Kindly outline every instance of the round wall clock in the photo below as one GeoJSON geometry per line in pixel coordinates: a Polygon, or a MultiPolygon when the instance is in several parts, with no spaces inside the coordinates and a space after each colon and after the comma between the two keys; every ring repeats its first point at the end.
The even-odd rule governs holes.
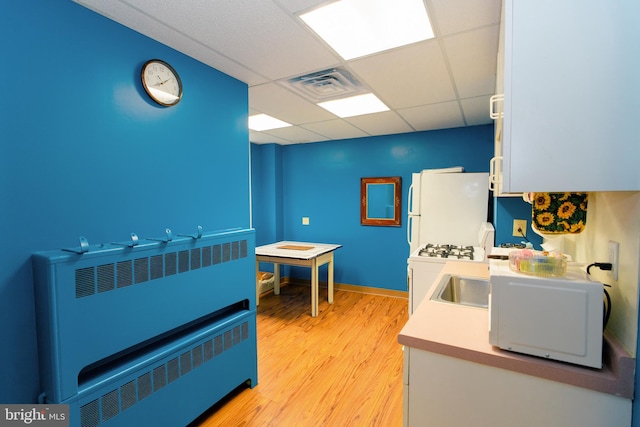
{"type": "Polygon", "coordinates": [[[177,104],[180,100],[182,96],[182,84],[179,76],[172,66],[162,60],[154,59],[148,61],[143,65],[141,74],[143,87],[152,100],[161,105],[166,106],[172,106],[177,104]]]}

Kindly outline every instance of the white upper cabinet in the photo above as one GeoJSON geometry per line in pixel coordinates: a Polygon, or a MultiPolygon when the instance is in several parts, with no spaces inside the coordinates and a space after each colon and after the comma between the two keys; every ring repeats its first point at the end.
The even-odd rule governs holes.
{"type": "Polygon", "coordinates": [[[502,6],[497,59],[496,86],[496,94],[490,98],[490,116],[494,121],[494,156],[491,160],[490,167],[490,178],[489,185],[494,195],[498,197],[509,196],[520,196],[522,193],[509,193],[505,191],[503,183],[504,178],[503,171],[503,140],[504,104],[504,43],[505,39],[504,28],[504,3],[502,6]]]}
{"type": "Polygon", "coordinates": [[[559,192],[566,191],[640,191],[640,23],[640,0],[585,0],[578,2],[566,0],[504,0],[504,118],[496,130],[501,133],[502,169],[503,174],[502,191],[513,193],[535,191],[559,192]]]}

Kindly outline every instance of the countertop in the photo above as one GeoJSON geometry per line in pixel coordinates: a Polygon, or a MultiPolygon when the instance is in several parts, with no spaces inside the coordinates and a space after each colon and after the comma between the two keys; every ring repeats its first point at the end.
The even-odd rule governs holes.
{"type": "Polygon", "coordinates": [[[325,253],[331,252],[342,247],[342,245],[336,244],[301,242],[285,241],[276,242],[276,243],[255,247],[255,255],[262,256],[281,257],[308,260],[315,258],[325,253]]]}
{"type": "Polygon", "coordinates": [[[484,263],[457,262],[452,261],[447,263],[418,308],[410,318],[398,336],[398,342],[406,346],[482,364],[586,388],[627,398],[632,398],[635,361],[613,336],[605,332],[603,347],[603,369],[596,369],[515,353],[492,346],[488,340],[488,310],[433,301],[429,300],[442,275],[449,274],[489,279],[489,265],[484,263]]]}

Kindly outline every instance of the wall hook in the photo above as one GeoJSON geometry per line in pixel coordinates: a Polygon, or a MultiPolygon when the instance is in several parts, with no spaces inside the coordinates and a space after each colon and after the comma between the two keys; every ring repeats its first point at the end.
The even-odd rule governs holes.
{"type": "Polygon", "coordinates": [[[163,238],[148,238],[148,240],[151,240],[158,241],[166,243],[170,242],[173,238],[173,235],[171,229],[167,228],[165,230],[166,236],[163,238]]]}
{"type": "Polygon", "coordinates": [[[131,248],[137,246],[139,242],[139,238],[138,237],[135,233],[131,233],[130,235],[131,241],[129,242],[115,242],[111,244],[117,245],[130,247],[131,248]]]}
{"type": "Polygon", "coordinates": [[[200,239],[202,236],[203,232],[203,228],[202,226],[198,226],[197,229],[197,234],[195,235],[180,235],[178,236],[186,237],[190,237],[194,239],[200,239]]]}
{"type": "Polygon", "coordinates": [[[64,251],[73,252],[79,254],[85,253],[89,251],[89,245],[88,241],[85,237],[81,236],[79,237],[79,241],[80,245],[79,248],[63,248],[64,251]]]}
{"type": "Polygon", "coordinates": [[[139,242],[138,236],[134,233],[131,233],[130,238],[131,236],[131,241],[128,246],[130,247],[137,246],[139,242]]]}

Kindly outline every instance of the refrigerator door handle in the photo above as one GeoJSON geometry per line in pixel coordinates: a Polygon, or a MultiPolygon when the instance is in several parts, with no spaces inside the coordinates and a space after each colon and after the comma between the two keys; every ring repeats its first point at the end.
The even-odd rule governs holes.
{"type": "Polygon", "coordinates": [[[408,215],[411,215],[415,213],[412,210],[412,198],[413,194],[414,184],[412,183],[409,187],[407,197],[407,209],[408,215]]]}
{"type": "Polygon", "coordinates": [[[410,246],[412,243],[412,236],[413,216],[408,216],[407,233],[407,241],[410,246]]]}

